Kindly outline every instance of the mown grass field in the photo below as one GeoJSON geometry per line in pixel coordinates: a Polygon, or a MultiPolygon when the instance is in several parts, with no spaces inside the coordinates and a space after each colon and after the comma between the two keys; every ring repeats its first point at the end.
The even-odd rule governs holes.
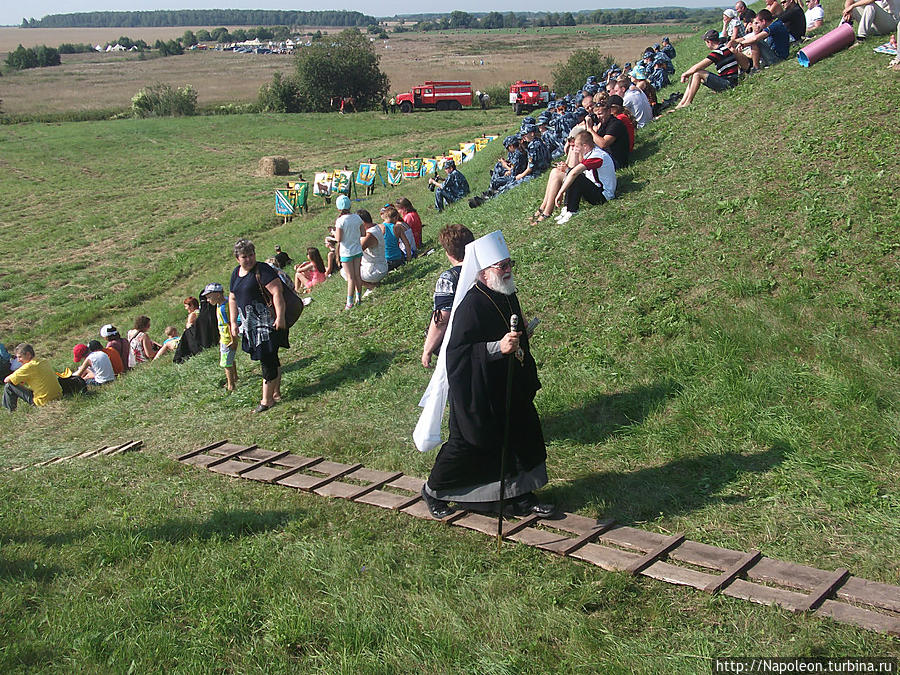
{"type": "MultiPolygon", "coordinates": [[[[280,405],[260,417],[248,415],[259,396],[259,369],[239,357],[239,390],[226,398],[215,354],[202,354],[182,366],[154,363],[92,396],[17,412],[0,427],[0,465],[7,467],[134,438],[146,442],[142,454],[0,475],[0,669],[7,670],[520,673],[709,672],[709,657],[732,655],[900,655],[898,640],[832,622],[620,575],[509,544],[499,557],[491,539],[374,509],[224,477],[178,465],[171,456],[219,438],[425,476],[434,458],[413,449],[410,436],[429,375],[418,362],[433,283],[445,261],[431,255],[403,268],[358,309],[343,313],[341,280],[326,282],[292,334],[280,405]]],[[[533,342],[543,386],[536,401],[547,437],[551,483],[542,493],[565,509],[738,550],[759,549],[769,556],[900,584],[900,357],[900,245],[895,120],[898,79],[862,47],[803,70],[794,61],[758,74],[727,95],[701,91],[692,107],[665,116],[639,134],[636,162],[620,175],[621,199],[583,212],[566,227],[526,225],[544,190],[539,180],[472,211],[463,203],[440,215],[428,210],[424,182],[378,190],[366,207],[406,194],[422,211],[427,240],[445,223],[463,222],[479,235],[501,227],[512,247],[524,310],[544,320],[533,342]]],[[[271,190],[284,180],[252,177],[258,156],[282,153],[303,170],[431,151],[519,123],[504,111],[439,114],[227,117],[1,127],[3,342],[29,337],[59,367],[70,360],[70,347],[112,320],[122,329],[140,312],[153,317],[152,331],[183,322],[181,298],[230,273],[232,240],[250,234],[263,254],[278,244],[295,256],[320,240],[334,212],[319,208],[285,226],[273,218],[271,190]]],[[[463,169],[475,190],[485,189],[492,147],[463,169]]],[[[694,41],[679,45],[679,70],[703,56],[694,41]]]]}

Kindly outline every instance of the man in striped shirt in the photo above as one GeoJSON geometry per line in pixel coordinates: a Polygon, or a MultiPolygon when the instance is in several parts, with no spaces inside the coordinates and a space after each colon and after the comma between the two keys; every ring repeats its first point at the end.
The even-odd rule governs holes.
{"type": "Polygon", "coordinates": [[[708,56],[684,72],[681,77],[681,83],[690,82],[681,100],[675,108],[684,108],[690,104],[702,83],[717,93],[734,87],[737,83],[740,70],[749,68],[749,59],[739,52],[732,52],[720,39],[719,33],[714,30],[708,30],[704,35],[704,40],[711,51],[708,56]],[[718,73],[710,72],[704,69],[714,64],[718,73]]]}

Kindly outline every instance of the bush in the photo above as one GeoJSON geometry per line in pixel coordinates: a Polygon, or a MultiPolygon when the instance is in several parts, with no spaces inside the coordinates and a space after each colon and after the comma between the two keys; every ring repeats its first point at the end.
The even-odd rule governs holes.
{"type": "Polygon", "coordinates": [[[136,117],[169,116],[191,116],[196,113],[197,97],[197,92],[190,84],[177,89],[167,84],[159,83],[138,91],[132,99],[132,114],[136,117]]]}
{"type": "Polygon", "coordinates": [[[593,75],[598,77],[614,63],[614,58],[608,55],[602,55],[598,49],[585,49],[573,52],[567,62],[556,67],[552,72],[555,91],[560,95],[573,93],[580,89],[585,82],[588,76],[593,75]]]}
{"type": "Polygon", "coordinates": [[[259,89],[257,106],[260,112],[296,113],[303,111],[303,98],[301,89],[296,79],[292,77],[283,77],[280,72],[275,72],[271,83],[263,84],[259,89]]]}
{"type": "Polygon", "coordinates": [[[509,97],[509,89],[512,83],[510,82],[505,84],[498,84],[490,86],[481,91],[485,92],[490,98],[491,107],[502,107],[508,105],[509,97]]]}

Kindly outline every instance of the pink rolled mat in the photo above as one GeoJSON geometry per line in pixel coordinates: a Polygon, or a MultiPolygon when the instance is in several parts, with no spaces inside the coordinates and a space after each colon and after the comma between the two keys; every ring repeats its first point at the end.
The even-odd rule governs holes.
{"type": "Polygon", "coordinates": [[[798,52],[797,59],[801,66],[808,67],[824,58],[850,46],[855,41],[855,34],[852,26],[847,23],[841,23],[838,27],[816,39],[798,52]]]}

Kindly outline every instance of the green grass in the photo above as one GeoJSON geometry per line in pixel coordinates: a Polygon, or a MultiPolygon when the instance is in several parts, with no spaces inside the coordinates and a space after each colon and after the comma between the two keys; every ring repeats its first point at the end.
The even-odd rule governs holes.
{"type": "MultiPolygon", "coordinates": [[[[417,364],[433,283],[445,261],[430,255],[398,271],[361,308],[343,314],[341,281],[326,282],[292,334],[283,387],[286,401],[259,418],[247,414],[259,397],[259,369],[239,356],[239,390],[226,398],[215,353],[202,354],[183,365],[150,365],[92,396],[15,413],[0,430],[0,465],[12,466],[132,438],[145,440],[143,453],[0,475],[0,669],[371,672],[708,672],[708,657],[730,655],[900,655],[898,641],[850,626],[617,574],[509,544],[498,559],[491,539],[367,507],[227,478],[179,465],[170,456],[219,438],[425,476],[434,456],[415,453],[410,438],[428,373],[417,364]]],[[[802,70],[794,61],[766,70],[725,95],[700,91],[694,103],[640,132],[635,164],[620,174],[621,199],[583,212],[566,227],[525,225],[540,199],[544,181],[535,181],[474,210],[460,204],[440,216],[424,208],[431,197],[422,183],[376,192],[370,207],[403,193],[421,208],[427,240],[446,222],[463,222],[479,234],[501,227],[513,251],[524,310],[544,320],[533,343],[543,387],[536,400],[547,439],[551,482],[543,493],[566,509],[739,550],[758,548],[768,556],[900,584],[900,403],[900,306],[894,74],[874,76],[885,60],[860,47],[802,70]]],[[[258,156],[283,153],[308,175],[321,166],[432,150],[516,123],[506,110],[441,115],[229,117],[4,127],[2,149],[4,343],[27,335],[60,366],[74,341],[94,335],[101,324],[147,313],[155,330],[184,319],[179,299],[231,271],[231,240],[249,233],[264,253],[278,243],[295,256],[320,240],[334,212],[320,209],[283,227],[271,215],[271,190],[283,181],[252,177],[258,156]],[[112,240],[105,256],[93,263],[88,242],[95,233],[112,240]]],[[[489,155],[462,167],[476,191],[486,187],[489,155]]],[[[699,43],[678,44],[680,69],[703,57],[699,43]]]]}

